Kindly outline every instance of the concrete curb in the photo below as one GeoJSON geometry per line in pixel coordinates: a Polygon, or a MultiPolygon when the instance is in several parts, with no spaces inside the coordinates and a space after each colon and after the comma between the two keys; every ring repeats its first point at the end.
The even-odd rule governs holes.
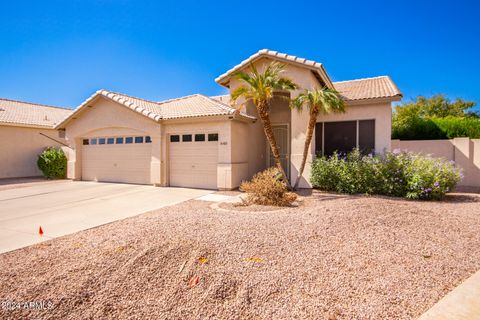
{"type": "Polygon", "coordinates": [[[480,319],[480,270],[479,270],[469,278],[450,292],[425,313],[417,319],[419,320],[476,320],[480,319]]]}

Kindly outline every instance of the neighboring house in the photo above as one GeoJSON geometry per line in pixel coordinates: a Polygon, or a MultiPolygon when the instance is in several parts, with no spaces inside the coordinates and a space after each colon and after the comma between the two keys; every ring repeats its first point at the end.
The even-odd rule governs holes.
{"type": "Polygon", "coordinates": [[[5,99],[0,99],[0,149],[1,159],[0,172],[0,178],[29,177],[38,176],[42,175],[36,164],[38,154],[42,152],[46,147],[55,146],[61,146],[59,142],[66,141],[59,136],[59,132],[53,127],[67,116],[72,113],[72,109],[67,109],[5,99]]]}
{"type": "MultiPolygon", "coordinates": [[[[229,96],[208,97],[198,94],[161,102],[149,101],[118,93],[100,90],[84,102],[57,125],[57,129],[65,130],[67,140],[72,149],[68,157],[68,177],[72,179],[147,184],[167,186],[219,189],[232,189],[238,187],[242,181],[273,164],[260,121],[256,121],[256,109],[248,102],[240,108],[230,105],[229,96]]],[[[378,152],[390,149],[391,123],[391,102],[400,100],[402,95],[389,77],[380,77],[339,82],[332,82],[320,63],[268,50],[261,50],[216,79],[217,83],[232,91],[239,85],[233,74],[240,70],[247,70],[252,63],[260,69],[268,62],[278,61],[286,65],[285,75],[301,86],[293,95],[303,90],[326,86],[338,90],[348,104],[347,112],[343,114],[321,115],[318,120],[309,158],[310,163],[316,153],[330,154],[334,150],[347,151],[356,146],[378,152]]],[[[271,118],[286,171],[294,179],[301,161],[308,118],[308,112],[291,111],[284,99],[274,99],[271,111],[271,118]]],[[[309,187],[308,179],[303,179],[300,187],[309,187]]],[[[309,177],[309,164],[303,176],[309,177]]]]}

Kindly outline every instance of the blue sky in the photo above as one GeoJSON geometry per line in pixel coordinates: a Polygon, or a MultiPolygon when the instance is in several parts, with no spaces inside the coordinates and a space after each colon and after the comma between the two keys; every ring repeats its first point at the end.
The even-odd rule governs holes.
{"type": "Polygon", "coordinates": [[[480,25],[477,21],[480,13],[480,5],[474,1],[285,1],[198,1],[1,1],[0,9],[0,97],[64,106],[76,106],[98,89],[102,88],[154,100],[158,100],[196,93],[211,95],[221,94],[226,91],[214,82],[214,78],[260,49],[267,48],[322,62],[334,81],[390,74],[408,100],[420,94],[444,93],[453,98],[460,97],[480,102],[480,25]]]}

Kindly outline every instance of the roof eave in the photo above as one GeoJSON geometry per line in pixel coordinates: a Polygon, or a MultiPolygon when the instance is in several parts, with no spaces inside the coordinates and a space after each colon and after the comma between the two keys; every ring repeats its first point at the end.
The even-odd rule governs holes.
{"type": "Polygon", "coordinates": [[[285,58],[270,55],[268,52],[263,52],[262,51],[256,53],[233,68],[215,79],[216,82],[221,85],[228,88],[230,80],[235,73],[249,64],[253,63],[264,57],[281,62],[305,68],[317,73],[324,82],[327,87],[334,89],[333,84],[328,75],[325,69],[322,64],[317,62],[313,65],[307,65],[299,61],[295,61],[289,60],[285,58]]]}
{"type": "Polygon", "coordinates": [[[21,127],[33,128],[44,129],[49,129],[53,130],[56,129],[54,125],[40,125],[30,124],[11,122],[6,122],[0,121],[0,126],[4,126],[21,127]]]}
{"type": "Polygon", "coordinates": [[[347,105],[360,105],[374,103],[390,103],[395,101],[399,101],[403,98],[403,94],[399,94],[389,97],[383,97],[369,98],[350,100],[344,100],[347,105]]]}
{"type": "Polygon", "coordinates": [[[67,117],[54,127],[57,129],[63,129],[68,122],[75,119],[75,116],[79,114],[84,108],[88,107],[88,105],[94,103],[94,99],[95,100],[99,98],[104,98],[117,103],[152,120],[158,123],[161,119],[161,116],[153,113],[145,109],[138,106],[131,102],[127,102],[125,98],[116,96],[116,94],[109,92],[105,90],[99,90],[88,98],[67,117]]]}

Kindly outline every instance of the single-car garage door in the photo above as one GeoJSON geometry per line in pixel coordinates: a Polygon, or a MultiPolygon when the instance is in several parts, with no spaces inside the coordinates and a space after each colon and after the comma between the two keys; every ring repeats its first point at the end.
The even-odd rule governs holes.
{"type": "Polygon", "coordinates": [[[217,175],[218,153],[218,134],[214,133],[199,133],[195,134],[176,134],[170,135],[169,155],[170,186],[198,188],[213,189],[217,189],[217,175]]]}
{"type": "Polygon", "coordinates": [[[123,137],[96,137],[87,139],[83,139],[82,160],[82,180],[144,184],[150,184],[151,140],[150,136],[127,136],[123,137]]]}

